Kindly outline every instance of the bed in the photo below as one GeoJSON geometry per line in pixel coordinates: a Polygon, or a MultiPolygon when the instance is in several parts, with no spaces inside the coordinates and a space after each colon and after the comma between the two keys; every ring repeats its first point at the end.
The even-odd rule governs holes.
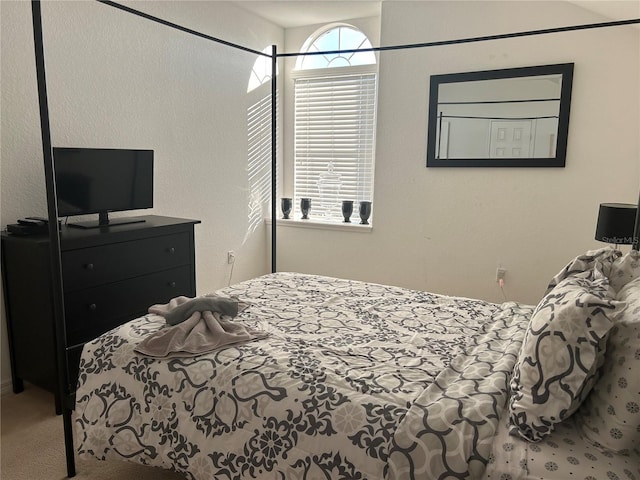
{"type": "Polygon", "coordinates": [[[493,448],[486,471],[482,476],[483,480],[564,480],[568,479],[585,480],[636,480],[640,478],[640,457],[620,455],[598,447],[594,444],[585,440],[580,432],[580,427],[576,417],[572,417],[557,426],[552,433],[540,442],[532,443],[510,435],[508,422],[501,422],[495,437],[493,448]]]}
{"type": "MultiPolygon", "coordinates": [[[[477,478],[497,479],[536,478],[605,478],[640,479],[640,457],[635,447],[613,450],[586,435],[583,426],[595,422],[586,406],[591,391],[603,393],[607,387],[599,388],[600,373],[618,358],[605,358],[606,345],[616,312],[626,309],[613,297],[589,303],[588,315],[603,312],[610,326],[600,338],[581,346],[584,367],[590,350],[595,356],[580,385],[566,409],[562,399],[548,404],[562,411],[544,434],[536,422],[547,417],[531,408],[522,422],[530,357],[523,354],[535,335],[531,327],[559,297],[556,292],[576,283],[592,292],[599,286],[612,296],[608,275],[620,255],[607,248],[578,257],[553,278],[548,293],[538,306],[455,298],[390,286],[296,273],[272,273],[215,292],[222,298],[238,299],[244,306],[231,321],[265,335],[196,355],[169,355],[159,359],[135,352],[140,344],[168,328],[164,316],[152,313],[108,332],[85,346],[81,359],[74,422],[77,454],[105,460],[120,459],[179,471],[190,479],[386,479],[477,478]],[[572,445],[578,453],[561,455],[582,462],[591,476],[566,475],[566,470],[551,467],[541,474],[534,468],[552,461],[548,445],[572,445]],[[529,440],[529,427],[542,436],[529,440]]],[[[640,362],[640,346],[634,365],[640,362]]]]}

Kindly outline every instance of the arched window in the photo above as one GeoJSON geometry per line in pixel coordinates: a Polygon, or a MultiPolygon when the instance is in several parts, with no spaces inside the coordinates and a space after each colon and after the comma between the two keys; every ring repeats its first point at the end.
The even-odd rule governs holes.
{"type": "MultiPolygon", "coordinates": [[[[272,61],[271,56],[272,48],[268,46],[262,50],[267,56],[258,56],[254,63],[248,83],[247,96],[251,101],[247,111],[247,134],[248,160],[247,170],[249,194],[248,211],[248,227],[243,244],[261,224],[267,207],[271,198],[271,145],[272,141],[271,116],[271,89],[267,88],[272,78],[272,61]]],[[[276,142],[279,136],[278,124],[278,110],[276,116],[276,142]]],[[[279,105],[279,94],[276,90],[276,105],[279,105]]],[[[279,73],[276,64],[276,75],[279,73]]]]}
{"type": "MultiPolygon", "coordinates": [[[[309,39],[307,43],[311,40],[310,45],[303,46],[303,52],[315,52],[344,51],[360,49],[371,49],[372,45],[364,33],[353,27],[345,25],[331,28],[316,36],[309,39]]],[[[320,68],[344,67],[360,65],[369,65],[376,64],[375,54],[371,51],[310,55],[298,57],[296,65],[296,70],[306,70],[320,68]]]]}
{"type": "MultiPolygon", "coordinates": [[[[272,76],[272,61],[270,56],[259,56],[255,62],[251,72],[248,84],[247,92],[251,92],[260,86],[270,81],[272,76]]],[[[271,55],[272,47],[266,47],[262,52],[268,55],[271,55]]],[[[276,76],[278,73],[278,69],[276,64],[276,76]]]]}
{"type": "Polygon", "coordinates": [[[334,25],[322,30],[308,39],[303,49],[305,53],[321,53],[297,57],[296,69],[292,73],[295,84],[295,139],[294,204],[299,206],[301,198],[312,198],[311,219],[333,222],[342,222],[341,203],[344,199],[354,201],[356,213],[359,200],[372,201],[373,187],[377,77],[376,55],[371,51],[324,53],[330,52],[371,48],[371,44],[365,34],[354,27],[346,25],[334,25]]]}

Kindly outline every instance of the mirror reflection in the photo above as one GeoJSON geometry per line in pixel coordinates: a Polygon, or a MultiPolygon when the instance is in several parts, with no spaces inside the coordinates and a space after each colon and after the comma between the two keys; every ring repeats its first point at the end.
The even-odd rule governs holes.
{"type": "Polygon", "coordinates": [[[573,64],[558,65],[432,76],[429,115],[428,161],[426,166],[564,166],[565,158],[573,64]]]}

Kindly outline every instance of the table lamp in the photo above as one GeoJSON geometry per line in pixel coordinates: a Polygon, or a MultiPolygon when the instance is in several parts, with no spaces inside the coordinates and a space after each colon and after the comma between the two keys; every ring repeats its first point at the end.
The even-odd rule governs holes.
{"type": "Polygon", "coordinates": [[[612,244],[618,245],[622,244],[629,245],[633,243],[634,228],[636,216],[637,206],[632,204],[616,203],[602,203],[599,208],[599,212],[595,237],[596,240],[612,244]]]}

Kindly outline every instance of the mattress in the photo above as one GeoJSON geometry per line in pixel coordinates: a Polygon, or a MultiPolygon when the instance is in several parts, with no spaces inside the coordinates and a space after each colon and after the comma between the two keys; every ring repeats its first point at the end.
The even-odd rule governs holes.
{"type": "Polygon", "coordinates": [[[73,419],[77,452],[81,458],[118,459],[175,470],[194,480],[330,478],[369,479],[479,478],[490,458],[495,432],[508,395],[508,382],[533,308],[509,303],[499,305],[472,299],[447,297],[390,286],[302,274],[274,273],[218,291],[250,304],[233,320],[269,333],[267,338],[230,346],[203,355],[163,359],[151,358],[133,352],[137,344],[166,325],[162,317],[149,314],[115,329],[87,344],[83,350],[73,419]]]}

